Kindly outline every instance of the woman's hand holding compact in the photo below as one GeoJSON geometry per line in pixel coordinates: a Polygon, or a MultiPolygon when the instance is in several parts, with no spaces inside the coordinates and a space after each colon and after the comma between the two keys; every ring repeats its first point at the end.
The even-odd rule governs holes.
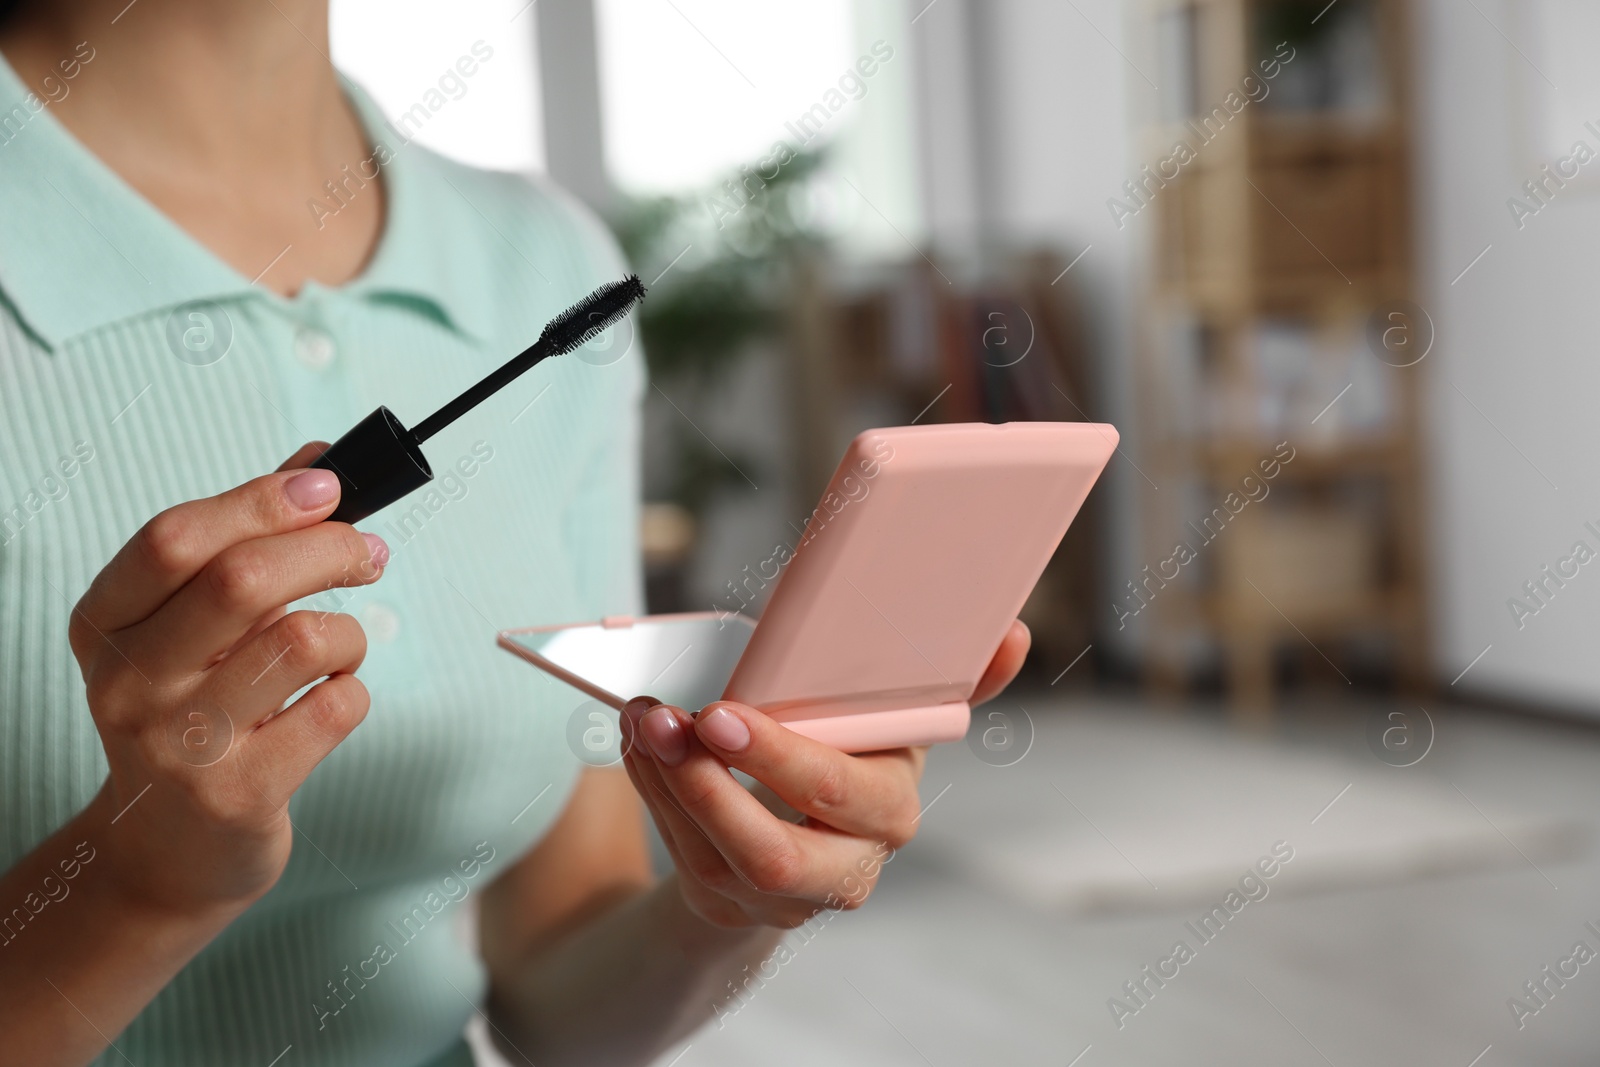
{"type": "MultiPolygon", "coordinates": [[[[927,749],[905,748],[852,756],[791,731],[752,707],[726,701],[709,705],[697,716],[641,696],[623,708],[633,727],[624,763],[675,862],[680,890],[688,907],[705,921],[726,928],[761,926],[794,928],[824,909],[852,909],[862,904],[875,886],[882,864],[915,835],[922,810],[918,790],[927,749]],[[773,795],[764,801],[732,776],[730,768],[746,773],[773,795]],[[796,823],[775,814],[786,806],[803,817],[796,823]]],[[[974,705],[994,697],[1016,676],[1031,642],[1026,625],[1014,621],[973,694],[974,705]]]]}

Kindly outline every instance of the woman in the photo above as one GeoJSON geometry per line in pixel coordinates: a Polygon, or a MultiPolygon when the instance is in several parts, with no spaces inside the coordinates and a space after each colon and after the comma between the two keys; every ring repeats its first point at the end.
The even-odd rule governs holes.
{"type": "MultiPolygon", "coordinates": [[[[916,830],[921,751],[845,756],[792,734],[743,706],[718,706],[697,716],[641,698],[626,709],[640,736],[619,770],[581,768],[564,739],[573,696],[491,646],[493,628],[637,611],[637,352],[606,366],[568,357],[433,440],[439,490],[360,532],[329,522],[338,483],[306,466],[318,447],[382,402],[413,419],[527,342],[549,316],[623,267],[604,232],[555,191],[449,163],[406,141],[327,60],[326,0],[40,0],[15,6],[0,30],[0,731],[0,865],[0,1061],[33,1065],[470,1064],[462,1024],[480,1010],[512,1062],[645,1063],[712,1015],[736,977],[821,906],[858,906],[887,854],[916,830]],[[657,881],[649,866],[640,799],[668,845],[676,871],[657,881]],[[780,820],[728,773],[745,770],[808,820],[780,820]]],[[[977,695],[992,696],[1015,674],[1028,643],[1019,623],[998,652],[977,695]]],[[[461,41],[458,80],[493,59],[495,41],[461,41]]]]}

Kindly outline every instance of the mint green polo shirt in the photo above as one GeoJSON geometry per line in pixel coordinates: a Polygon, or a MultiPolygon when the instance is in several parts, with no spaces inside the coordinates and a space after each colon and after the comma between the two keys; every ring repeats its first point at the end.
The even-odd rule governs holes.
{"type": "MultiPolygon", "coordinates": [[[[0,68],[0,248],[0,864],[10,866],[86,805],[103,781],[107,767],[66,636],[70,606],[119,547],[154,513],[270,471],[307,439],[333,440],[382,403],[411,425],[531,341],[548,318],[624,268],[610,236],[562,193],[521,177],[473,170],[406,143],[359,90],[351,89],[374,145],[387,147],[388,220],[376,254],[359,278],[336,289],[312,283],[290,300],[254,285],[179,229],[77,142],[2,61],[0,68]]],[[[470,1064],[462,1032],[487,981],[466,927],[473,897],[532,847],[559,814],[581,767],[565,737],[581,697],[495,647],[496,629],[639,611],[637,409],[643,382],[641,353],[621,343],[543,364],[426,445],[437,481],[363,523],[389,540],[393,560],[377,585],[318,599],[363,621],[371,648],[359,674],[373,696],[369,717],[307,780],[291,802],[294,852],[280,883],[186,967],[97,1062],[153,1067],[470,1064]]],[[[0,916],[0,951],[28,952],[27,914],[0,916]]]]}

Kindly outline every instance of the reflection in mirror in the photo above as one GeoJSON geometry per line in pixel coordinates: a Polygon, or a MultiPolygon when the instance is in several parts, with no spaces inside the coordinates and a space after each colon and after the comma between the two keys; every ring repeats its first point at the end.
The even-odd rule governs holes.
{"type": "Polygon", "coordinates": [[[626,625],[586,624],[544,631],[507,634],[508,639],[552,665],[559,678],[561,671],[587,682],[611,695],[614,707],[637,695],[649,695],[691,711],[719,699],[753,631],[754,621],[739,615],[686,614],[641,619],[626,625]]]}

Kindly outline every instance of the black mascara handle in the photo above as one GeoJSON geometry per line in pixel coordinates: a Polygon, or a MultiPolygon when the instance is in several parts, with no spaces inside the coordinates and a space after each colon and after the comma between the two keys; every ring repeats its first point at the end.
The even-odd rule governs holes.
{"type": "Polygon", "coordinates": [[[341,484],[341,499],[329,520],[348,523],[356,523],[433,479],[433,472],[412,434],[388,408],[380,406],[327,449],[311,466],[333,471],[341,484]]]}
{"type": "Polygon", "coordinates": [[[525,372],[548,355],[552,347],[542,338],[511,359],[421,422],[411,434],[412,441],[418,446],[525,372]]]}
{"type": "Polygon", "coordinates": [[[576,349],[628,312],[647,292],[636,276],[630,275],[621,281],[602,286],[548,323],[537,341],[420,423],[415,430],[409,430],[385,407],[380,407],[333,444],[311,466],[334,471],[341,485],[341,500],[330,519],[348,523],[356,523],[432,480],[433,474],[420,445],[543,359],[576,349]]]}

